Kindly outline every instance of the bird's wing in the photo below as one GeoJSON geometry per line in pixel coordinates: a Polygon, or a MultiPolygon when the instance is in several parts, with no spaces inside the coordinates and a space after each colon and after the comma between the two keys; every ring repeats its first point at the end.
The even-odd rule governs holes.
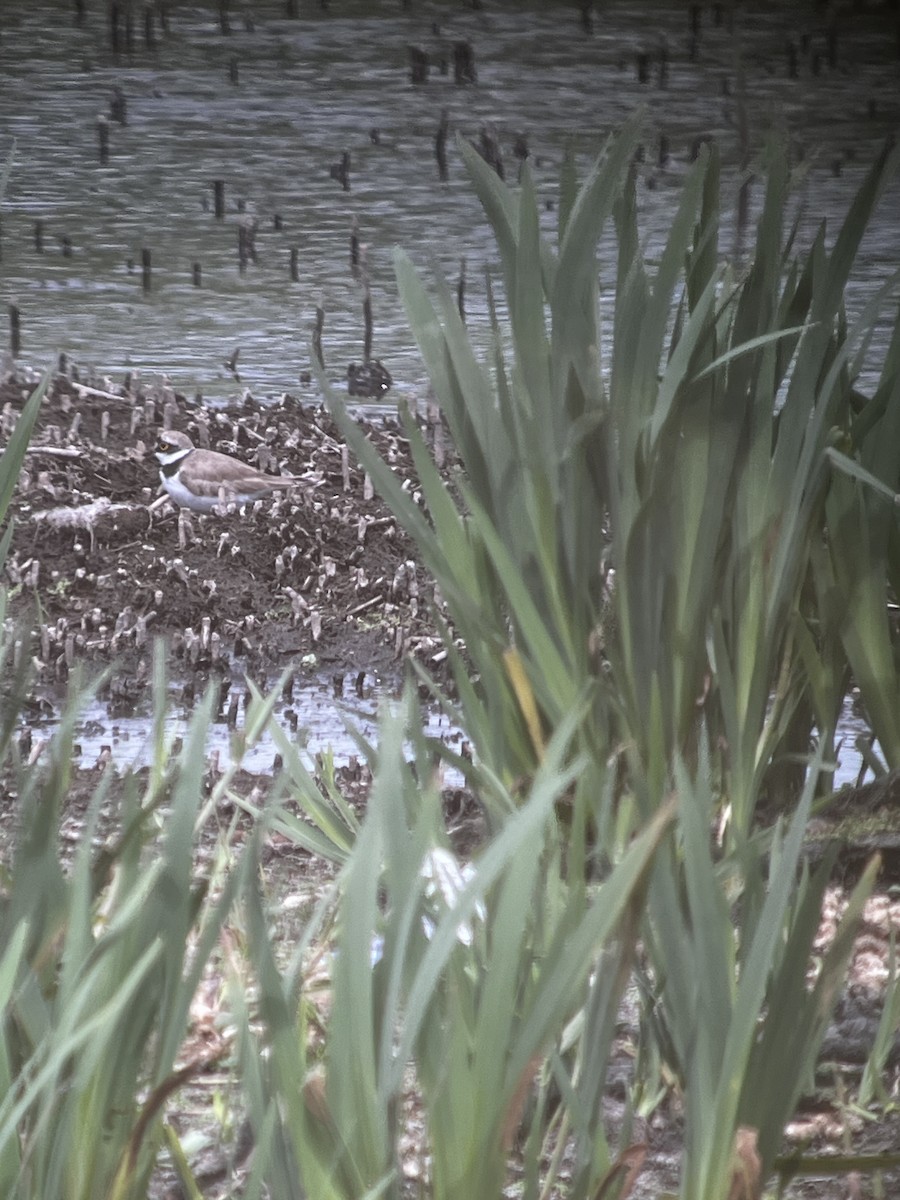
{"type": "Polygon", "coordinates": [[[243,490],[260,490],[293,486],[293,477],[268,475],[249,465],[228,455],[209,450],[202,461],[191,460],[191,484],[199,496],[218,496],[223,489],[226,493],[243,490]]]}

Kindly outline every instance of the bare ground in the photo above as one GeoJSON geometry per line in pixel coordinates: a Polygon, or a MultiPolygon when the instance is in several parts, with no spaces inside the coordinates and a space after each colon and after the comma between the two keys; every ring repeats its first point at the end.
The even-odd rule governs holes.
{"type": "MultiPolygon", "coordinates": [[[[166,637],[172,669],[192,689],[210,672],[245,673],[261,683],[295,660],[315,661],[317,668],[395,670],[409,651],[430,658],[439,646],[427,614],[430,589],[410,543],[350,456],[325,412],[288,395],[265,407],[248,398],[239,410],[209,408],[165,388],[111,387],[108,380],[84,384],[71,374],[56,374],[45,398],[24,471],[10,509],[16,526],[6,571],[11,617],[31,626],[31,650],[39,675],[38,692],[59,689],[79,660],[94,666],[116,660],[120,667],[107,686],[107,699],[125,711],[147,691],[151,641],[166,637]],[[156,513],[148,509],[159,490],[158,466],[152,452],[162,427],[181,428],[202,444],[303,481],[286,495],[228,515],[196,516],[183,531],[169,501],[156,513]]],[[[395,421],[366,429],[396,471],[416,487],[407,447],[395,421]]],[[[0,386],[3,427],[7,434],[32,386],[17,376],[0,386]]]]}

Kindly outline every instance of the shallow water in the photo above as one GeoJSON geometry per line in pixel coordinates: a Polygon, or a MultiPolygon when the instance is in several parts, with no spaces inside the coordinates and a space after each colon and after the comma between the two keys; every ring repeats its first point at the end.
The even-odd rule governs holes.
{"type": "MultiPolygon", "coordinates": [[[[258,395],[300,390],[317,303],[326,309],[324,348],[330,376],[343,380],[348,362],[362,357],[362,294],[349,269],[350,222],[357,217],[371,281],[375,326],[373,353],[390,367],[399,393],[419,394],[426,384],[393,281],[392,249],[402,245],[427,272],[435,261],[455,283],[461,256],[467,258],[467,314],[474,339],[483,344],[488,334],[483,269],[496,266],[492,239],[451,140],[449,182],[438,182],[432,144],[442,109],[447,108],[452,131],[474,139],[485,123],[497,130],[509,179],[515,177],[514,137],[526,134],[547,234],[553,235],[558,172],[565,142],[574,144],[583,173],[608,136],[641,105],[646,106],[646,157],[639,190],[648,258],[658,257],[695,138],[713,136],[721,148],[725,197],[737,198],[740,156],[734,99],[737,37],[745,66],[754,164],[771,130],[788,134],[809,165],[797,202],[806,204],[805,238],[822,218],[840,219],[883,137],[898,126],[896,34],[890,21],[855,14],[834,69],[827,67],[824,26],[800,23],[788,6],[759,4],[731,32],[704,6],[695,62],[690,60],[688,13],[682,3],[606,4],[587,37],[575,5],[486,4],[480,12],[455,5],[332,0],[327,12],[305,2],[302,20],[284,20],[280,2],[250,4],[252,32],[233,4],[230,36],[222,36],[215,4],[174,5],[169,31],[149,50],[138,20],[133,55],[111,53],[104,3],[88,0],[86,22],[76,25],[73,6],[47,0],[4,0],[0,16],[0,154],[17,147],[3,211],[0,299],[21,309],[23,355],[32,363],[47,362],[59,349],[109,375],[167,373],[177,388],[225,400],[248,386],[258,395]],[[118,85],[127,97],[127,126],[110,122],[110,164],[99,166],[96,123],[118,85]],[[238,201],[259,221],[258,263],[240,274],[237,257],[238,201]],[[452,77],[452,43],[471,41],[478,73],[477,85],[457,87],[452,77]],[[435,64],[422,87],[409,82],[408,44],[451,62],[447,76],[435,64]],[[810,38],[797,81],[788,78],[787,42],[810,38]],[[328,171],[346,149],[351,153],[350,191],[344,192],[328,171]],[[212,211],[214,179],[225,182],[226,219],[217,222],[212,211]],[[654,57],[648,84],[639,83],[634,56],[643,49],[654,57]],[[152,291],[141,292],[141,249],[152,251],[152,291]],[[667,85],[660,87],[659,46],[668,47],[667,85]],[[222,365],[238,346],[240,383],[222,365]],[[300,282],[289,279],[290,248],[299,251],[300,282]],[[669,138],[670,162],[658,168],[660,137],[669,138]],[[43,221],[43,254],[35,250],[34,225],[43,221]],[[192,263],[202,265],[202,288],[191,286],[192,263]],[[237,61],[238,84],[229,81],[230,61],[237,61]],[[64,236],[72,242],[71,258],[60,253],[64,236]]],[[[883,203],[862,249],[850,301],[854,307],[900,264],[899,191],[883,203]]]]}
{"type": "MultiPolygon", "coordinates": [[[[378,720],[384,710],[396,707],[396,697],[368,675],[364,697],[357,695],[355,674],[347,674],[336,684],[321,677],[296,684],[290,701],[279,701],[272,718],[299,749],[307,768],[315,769],[317,755],[331,754],[336,765],[345,766],[353,758],[363,758],[353,730],[371,743],[377,742],[378,720]]],[[[129,716],[111,716],[105,704],[92,699],[82,707],[76,727],[74,763],[85,769],[109,758],[119,771],[147,766],[152,762],[154,750],[150,717],[145,712],[129,716]]],[[[267,732],[249,749],[240,744],[243,722],[243,708],[233,731],[223,719],[211,723],[205,752],[224,770],[238,758],[246,771],[268,773],[276,767],[277,744],[267,732]]],[[[856,745],[857,738],[870,739],[871,732],[848,695],[843,707],[836,738],[837,750],[833,786],[855,785],[866,777],[862,755],[856,745]]],[[[462,751],[463,735],[444,713],[433,707],[422,709],[424,736],[441,740],[457,754],[462,751]]],[[[166,743],[171,747],[187,734],[190,716],[173,705],[164,723],[166,743]]],[[[33,739],[49,739],[59,726],[56,718],[27,722],[33,739]]],[[[455,770],[443,768],[446,786],[462,786],[463,779],[455,770]]]]}
{"type": "MultiPolygon", "coordinates": [[[[366,741],[376,742],[380,713],[397,705],[396,696],[368,675],[363,698],[356,693],[356,674],[349,674],[336,682],[318,678],[296,683],[290,701],[278,701],[272,718],[299,749],[306,766],[313,769],[317,755],[330,753],[338,766],[346,765],[354,756],[362,760],[361,750],[351,731],[356,730],[366,741]]],[[[90,699],[80,710],[75,729],[73,762],[86,769],[108,759],[120,770],[145,767],[152,762],[154,754],[152,723],[146,711],[127,716],[111,715],[106,703],[90,699]]],[[[242,745],[243,705],[233,730],[223,718],[211,723],[205,752],[224,769],[238,759],[244,769],[253,772],[272,772],[278,750],[274,739],[267,734],[248,750],[242,745]]],[[[422,730],[427,738],[441,739],[457,753],[461,751],[462,735],[437,708],[424,708],[422,730]]],[[[187,734],[190,715],[174,702],[164,723],[165,740],[170,747],[187,734]]],[[[52,738],[59,721],[53,717],[40,722],[28,721],[33,741],[52,738]]],[[[447,781],[455,785],[462,781],[454,772],[447,773],[447,781]]]]}

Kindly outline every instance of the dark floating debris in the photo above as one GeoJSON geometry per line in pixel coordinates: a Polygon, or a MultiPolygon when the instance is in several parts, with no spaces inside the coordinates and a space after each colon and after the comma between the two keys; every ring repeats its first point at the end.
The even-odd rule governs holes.
{"type": "Polygon", "coordinates": [[[364,398],[378,398],[385,394],[393,386],[393,381],[389,371],[379,359],[371,359],[361,364],[349,363],[347,370],[347,389],[349,395],[364,398]]]}

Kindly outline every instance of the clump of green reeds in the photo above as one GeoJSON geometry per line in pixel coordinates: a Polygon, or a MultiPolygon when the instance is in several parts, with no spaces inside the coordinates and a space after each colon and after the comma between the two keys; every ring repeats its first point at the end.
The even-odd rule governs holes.
{"type": "MultiPolygon", "coordinates": [[[[494,320],[494,351],[479,361],[444,279],[429,294],[403,253],[395,259],[401,295],[462,463],[454,494],[437,473],[415,420],[405,418],[426,505],[418,508],[330,392],[328,401],[348,441],[419,545],[467,655],[446,635],[458,701],[450,708],[476,746],[476,764],[466,769],[501,844],[562,728],[570,734],[562,762],[579,764],[556,816],[566,830],[566,887],[584,893],[593,872],[612,867],[637,829],[674,796],[675,832],[653,859],[641,914],[648,1035],[684,1093],[686,1123],[681,1195],[712,1200],[727,1194],[737,1168],[767,1177],[800,1090],[807,1082],[849,951],[850,933],[878,869],[865,872],[814,989],[805,984],[829,865],[810,875],[801,865],[804,828],[814,796],[827,787],[836,718],[853,674],[888,763],[897,764],[889,713],[896,693],[896,634],[885,605],[896,578],[896,524],[883,496],[896,492],[899,463],[885,448],[900,413],[896,330],[874,396],[861,395],[856,385],[878,306],[896,283],[894,276],[851,325],[844,314],[843,293],[868,219],[896,166],[897,153],[885,150],[871,170],[831,246],[822,228],[805,251],[784,226],[789,177],[783,154],[771,150],[764,208],[748,266],[739,273],[719,262],[719,164],[714,147],[703,152],[687,177],[665,247],[651,268],[640,249],[632,161],[634,128],[615,138],[580,189],[568,159],[561,180],[558,247],[541,235],[535,193],[527,169],[517,190],[506,188],[465,143],[459,145],[496,237],[510,321],[494,320]],[[615,225],[618,261],[597,266],[597,240],[610,220],[615,225]],[[617,285],[604,344],[597,271],[617,285]],[[769,829],[757,824],[763,799],[789,814],[769,829]]],[[[596,1109],[584,1110],[569,1087],[567,1121],[599,1138],[596,1109]]],[[[458,1014],[447,1012],[446,1035],[455,1046],[458,1014]]],[[[431,1127],[433,1153],[439,1159],[443,1127],[431,1127]]],[[[561,1004],[556,1035],[569,1015],[561,1004]]],[[[523,969],[515,955],[503,970],[523,969]]]]}
{"type": "MultiPolygon", "coordinates": [[[[179,1164],[181,1159],[178,1135],[166,1117],[180,1090],[218,1061],[184,1049],[193,1027],[192,1003],[217,954],[220,935],[255,864],[245,853],[231,870],[209,877],[198,864],[198,839],[231,782],[227,771],[207,798],[205,745],[216,698],[209,692],[195,710],[180,756],[172,759],[162,734],[166,703],[163,673],[157,666],[155,756],[149,772],[120,779],[121,800],[112,802],[111,768],[98,785],[87,810],[77,848],[70,855],[61,833],[71,783],[74,729],[82,695],[76,688],[38,765],[19,763],[14,742],[7,741],[2,766],[16,798],[15,838],[0,904],[0,1193],[11,1200],[112,1198],[134,1200],[145,1197],[162,1148],[168,1146],[179,1164]],[[102,808],[113,806],[112,831],[104,841],[96,837],[102,808]]],[[[0,654],[9,666],[10,637],[0,638],[0,654]]],[[[21,694],[4,697],[13,714],[21,705],[21,694]]],[[[264,726],[275,701],[256,713],[264,726]]]]}

